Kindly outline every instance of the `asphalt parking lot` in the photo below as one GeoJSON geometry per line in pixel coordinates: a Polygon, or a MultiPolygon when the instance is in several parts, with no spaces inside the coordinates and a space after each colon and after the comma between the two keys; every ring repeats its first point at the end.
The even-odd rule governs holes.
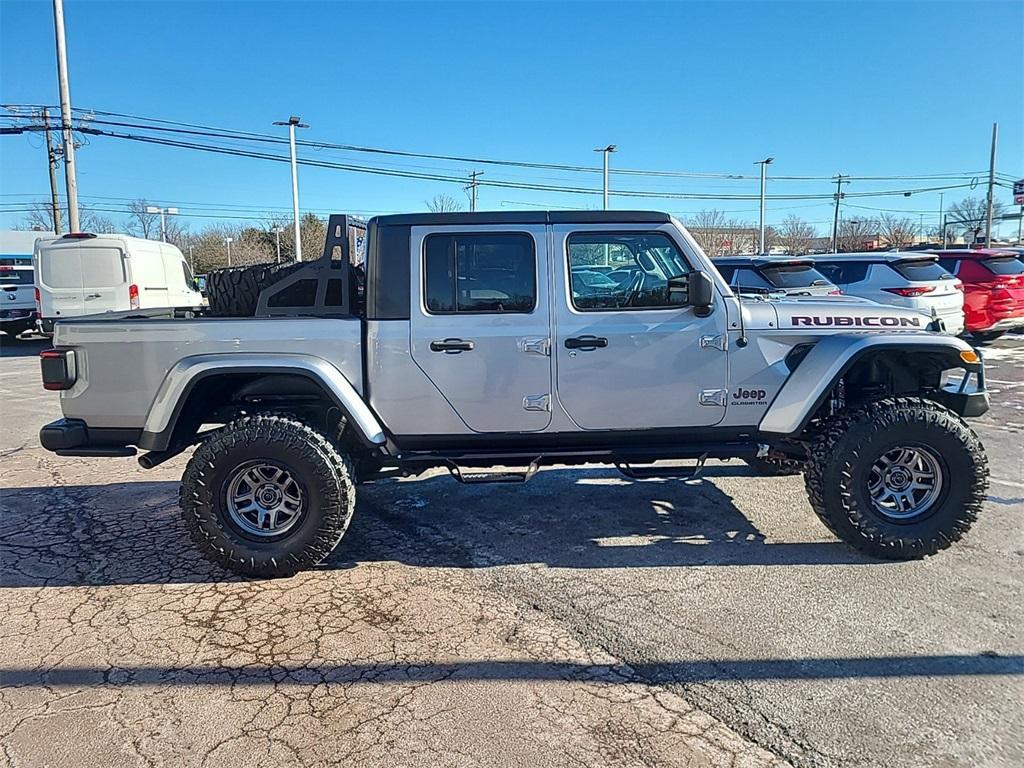
{"type": "Polygon", "coordinates": [[[635,481],[603,468],[543,471],[526,486],[463,487],[444,476],[363,486],[353,527],[326,565],[288,580],[253,582],[224,574],[195,555],[177,515],[177,483],[187,456],[146,472],[132,459],[60,459],[37,446],[38,427],[60,415],[56,396],[40,389],[35,343],[4,347],[0,366],[2,479],[0,737],[5,763],[14,766],[317,766],[321,765],[454,766],[670,765],[675,766],[1018,766],[1024,764],[1024,336],[1001,338],[985,349],[994,408],[975,423],[990,457],[992,481],[985,513],[963,543],[922,563],[882,563],[858,556],[833,539],[811,513],[799,478],[750,478],[738,463],[716,465],[703,481],[635,481]]]}

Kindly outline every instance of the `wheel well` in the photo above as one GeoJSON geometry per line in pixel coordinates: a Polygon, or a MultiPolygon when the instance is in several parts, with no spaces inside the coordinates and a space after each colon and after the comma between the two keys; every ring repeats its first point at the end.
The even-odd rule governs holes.
{"type": "Polygon", "coordinates": [[[843,377],[847,400],[861,400],[879,393],[883,396],[925,392],[939,388],[942,372],[952,367],[948,353],[930,351],[881,350],[863,356],[852,365],[843,377]]]}
{"type": "Polygon", "coordinates": [[[357,454],[365,451],[365,446],[344,409],[318,379],[306,374],[290,372],[243,372],[239,373],[219,373],[203,377],[194,383],[188,391],[177,413],[168,445],[173,446],[191,443],[204,424],[223,424],[241,416],[257,413],[288,413],[319,431],[348,453],[357,454]]]}
{"type": "Polygon", "coordinates": [[[902,348],[891,348],[870,351],[860,356],[840,375],[816,410],[813,419],[817,419],[865,402],[891,396],[915,394],[927,397],[941,388],[943,372],[956,368],[964,368],[964,364],[953,351],[934,349],[917,350],[902,348]]]}

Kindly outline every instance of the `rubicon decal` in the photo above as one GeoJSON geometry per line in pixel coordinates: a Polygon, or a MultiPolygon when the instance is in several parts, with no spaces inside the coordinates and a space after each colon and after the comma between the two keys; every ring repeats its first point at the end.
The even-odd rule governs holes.
{"type": "Polygon", "coordinates": [[[844,327],[921,327],[921,318],[913,317],[871,316],[792,316],[792,326],[844,327]]]}

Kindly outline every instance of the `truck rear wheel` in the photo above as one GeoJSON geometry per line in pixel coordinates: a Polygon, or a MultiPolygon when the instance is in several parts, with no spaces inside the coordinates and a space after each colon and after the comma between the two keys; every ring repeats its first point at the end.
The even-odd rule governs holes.
{"type": "Polygon", "coordinates": [[[207,559],[245,576],[267,577],[289,576],[319,563],[329,555],[344,535],[354,510],[355,494],[351,465],[322,434],[289,416],[246,416],[227,425],[197,448],[184,473],[180,494],[180,504],[189,534],[207,559]]]}
{"type": "Polygon", "coordinates": [[[916,559],[935,554],[961,538],[975,521],[985,499],[988,483],[987,459],[979,438],[961,418],[936,402],[917,397],[886,398],[826,422],[810,456],[804,475],[810,503],[825,525],[843,541],[870,556],[897,560],[916,559]]]}

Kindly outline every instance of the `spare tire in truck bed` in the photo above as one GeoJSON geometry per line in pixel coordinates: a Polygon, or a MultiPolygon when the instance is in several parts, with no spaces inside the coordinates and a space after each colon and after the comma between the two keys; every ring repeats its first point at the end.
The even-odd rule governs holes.
{"type": "Polygon", "coordinates": [[[260,293],[264,288],[286,277],[304,265],[303,263],[281,264],[263,264],[245,267],[234,267],[210,271],[207,276],[207,296],[212,315],[224,317],[246,317],[255,315],[260,293]]]}

